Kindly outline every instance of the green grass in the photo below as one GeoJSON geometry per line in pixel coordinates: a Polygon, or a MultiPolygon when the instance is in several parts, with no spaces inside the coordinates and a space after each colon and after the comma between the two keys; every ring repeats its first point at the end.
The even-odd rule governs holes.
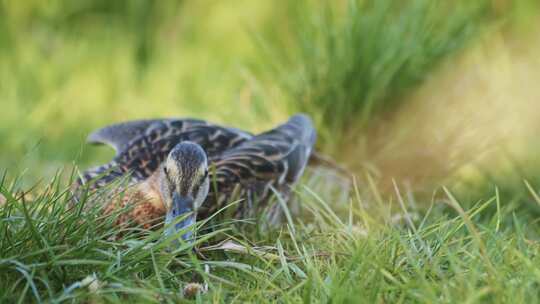
{"type": "MultiPolygon", "coordinates": [[[[281,35],[279,39],[262,40],[263,49],[267,50],[269,61],[275,63],[271,81],[275,83],[275,78],[295,106],[316,116],[323,127],[333,133],[350,127],[372,123],[376,115],[396,110],[406,90],[421,83],[442,61],[465,47],[473,37],[478,37],[490,22],[491,11],[489,1],[441,1],[419,0],[405,1],[393,0],[371,1],[341,1],[339,5],[325,1],[292,1],[289,8],[289,35],[281,35]]],[[[334,139],[332,134],[325,134],[324,140],[334,139]]]]}
{"type": "Polygon", "coordinates": [[[7,203],[0,211],[0,302],[38,302],[89,301],[124,302],[130,299],[148,302],[172,302],[185,300],[181,291],[190,281],[208,285],[208,293],[197,296],[202,302],[299,302],[368,303],[379,302],[454,303],[458,302],[537,303],[539,298],[540,267],[538,238],[540,231],[536,225],[520,220],[520,215],[504,207],[506,203],[495,196],[486,201],[480,201],[465,212],[447,189],[442,189],[432,202],[428,211],[417,210],[414,204],[397,193],[392,199],[400,202],[394,210],[388,210],[387,200],[378,204],[370,199],[375,193],[356,190],[349,203],[341,202],[345,215],[333,213],[331,203],[304,186],[320,188],[315,180],[305,180],[306,185],[298,187],[299,216],[278,230],[262,231],[252,224],[239,225],[231,223],[214,227],[213,231],[200,233],[196,242],[173,251],[169,250],[170,239],[163,239],[160,230],[149,234],[135,230],[121,232],[112,226],[114,215],[104,218],[96,207],[84,212],[78,207],[69,207],[70,193],[56,179],[30,201],[11,193],[5,180],[1,191],[7,198],[7,203]],[[243,253],[217,249],[210,251],[203,249],[229,238],[245,249],[243,253]],[[191,251],[194,245],[205,255],[204,259],[191,251]],[[123,237],[117,240],[113,236],[124,232],[123,237]],[[490,206],[495,206],[496,212],[487,212],[490,206]],[[100,282],[91,284],[92,278],[100,282]]]}
{"type": "Polygon", "coordinates": [[[533,200],[534,195],[532,194],[540,183],[540,164],[536,156],[538,149],[534,145],[530,145],[530,151],[526,151],[524,155],[509,151],[505,151],[499,155],[498,166],[492,166],[480,163],[475,166],[476,170],[476,174],[467,178],[461,178],[454,182],[454,187],[463,199],[470,201],[477,201],[485,197],[487,193],[497,192],[502,200],[506,202],[505,206],[509,212],[517,212],[523,215],[523,219],[535,225],[537,224],[540,216],[540,205],[533,200]]]}

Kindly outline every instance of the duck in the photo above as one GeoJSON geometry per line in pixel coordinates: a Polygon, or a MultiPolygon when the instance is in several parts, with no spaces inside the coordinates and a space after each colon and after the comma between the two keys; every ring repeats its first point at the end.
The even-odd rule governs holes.
{"type": "Polygon", "coordinates": [[[164,233],[168,235],[179,235],[184,241],[192,239],[192,225],[215,214],[231,201],[237,201],[231,216],[242,219],[255,216],[260,212],[268,212],[264,217],[274,224],[278,219],[282,211],[279,204],[268,205],[273,198],[285,203],[289,201],[293,187],[303,174],[314,148],[317,135],[311,119],[307,114],[296,114],[274,128],[258,134],[254,134],[235,128],[219,125],[203,120],[188,118],[171,118],[128,121],[107,126],[91,133],[86,140],[91,144],[109,145],[117,152],[110,162],[84,171],[76,182],[77,198],[115,187],[113,191],[106,191],[107,197],[99,199],[103,212],[109,214],[121,209],[116,221],[117,225],[135,224],[146,229],[165,226],[164,233]],[[122,192],[121,196],[113,194],[122,192]]]}

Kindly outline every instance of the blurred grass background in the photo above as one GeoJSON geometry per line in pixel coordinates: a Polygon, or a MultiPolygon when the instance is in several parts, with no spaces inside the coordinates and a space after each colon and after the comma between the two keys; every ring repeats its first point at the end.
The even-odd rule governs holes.
{"type": "MultiPolygon", "coordinates": [[[[50,164],[54,168],[73,160],[87,161],[105,160],[105,157],[94,156],[92,151],[79,156],[84,138],[90,130],[111,122],[145,117],[168,116],[193,116],[250,127],[258,120],[255,102],[249,95],[250,87],[241,63],[246,58],[253,57],[252,47],[245,30],[254,15],[264,13],[264,7],[239,1],[225,5],[197,2],[160,4],[150,1],[120,1],[112,4],[108,1],[85,1],[81,2],[57,1],[53,5],[37,2],[2,3],[2,25],[1,90],[4,116],[1,125],[2,166],[17,170],[50,164]]],[[[264,25],[264,16],[253,19],[257,26],[264,25]]]]}
{"type": "Polygon", "coordinates": [[[2,114],[0,121],[0,166],[14,176],[23,173],[28,185],[74,163],[83,167],[105,161],[113,154],[109,149],[86,147],[83,140],[91,130],[113,122],[138,118],[192,116],[257,131],[270,127],[294,112],[305,111],[314,116],[320,134],[319,147],[362,176],[366,171],[375,176],[383,190],[395,179],[417,190],[429,192],[440,183],[453,183],[468,196],[494,183],[522,186],[523,175],[533,179],[540,168],[531,164],[539,150],[535,142],[539,115],[535,81],[538,77],[538,3],[528,0],[430,1],[426,0],[340,1],[284,1],[282,5],[241,0],[224,2],[208,1],[57,1],[45,3],[38,1],[0,2],[0,99],[2,114]],[[515,173],[524,166],[528,172],[515,173]]]}

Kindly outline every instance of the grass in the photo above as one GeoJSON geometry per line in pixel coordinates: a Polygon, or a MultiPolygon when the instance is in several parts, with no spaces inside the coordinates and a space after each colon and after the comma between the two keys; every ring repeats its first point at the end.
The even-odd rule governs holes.
{"type": "MultiPolygon", "coordinates": [[[[442,61],[465,47],[473,37],[477,37],[489,23],[491,11],[489,1],[431,1],[427,0],[399,1],[394,0],[372,1],[353,1],[341,1],[339,6],[328,2],[298,1],[292,2],[289,11],[289,36],[283,34],[280,39],[263,40],[262,47],[268,51],[269,62],[274,62],[275,70],[271,77],[273,83],[277,79],[290,98],[295,107],[311,113],[320,120],[321,126],[333,133],[350,127],[372,123],[375,115],[397,109],[403,99],[399,98],[407,90],[422,82],[442,61]]],[[[322,139],[327,140],[335,136],[330,135],[322,139]]]]}
{"type": "Polygon", "coordinates": [[[301,217],[277,230],[261,232],[253,224],[216,226],[213,231],[199,234],[196,242],[173,251],[169,250],[170,239],[164,239],[159,231],[148,234],[139,230],[121,231],[112,227],[114,216],[103,218],[97,206],[83,213],[79,207],[69,208],[69,193],[57,178],[30,201],[11,192],[5,180],[1,191],[7,198],[7,202],[0,211],[1,250],[0,265],[1,302],[40,302],[89,301],[124,302],[130,299],[147,302],[173,302],[186,300],[181,292],[187,283],[197,282],[208,285],[209,293],[197,295],[198,300],[212,302],[330,302],[339,303],[416,302],[420,303],[495,302],[535,303],[539,300],[538,287],[540,280],[538,226],[523,221],[496,196],[476,204],[466,211],[447,189],[441,189],[427,212],[415,209],[415,204],[401,196],[398,187],[392,200],[401,202],[401,206],[390,212],[386,206],[367,203],[374,194],[357,189],[349,204],[344,206],[347,216],[333,212],[329,201],[308,189],[317,186],[316,181],[308,180],[297,189],[301,217]],[[210,247],[224,240],[231,240],[243,250],[224,250],[232,246],[210,247]],[[194,253],[192,247],[197,247],[205,258],[194,253]],[[116,233],[125,233],[121,239],[113,238],[116,233]],[[490,206],[496,206],[496,212],[487,212],[490,206]]]}
{"type": "Polygon", "coordinates": [[[536,303],[540,297],[540,241],[537,147],[530,144],[537,136],[536,86],[538,59],[533,21],[538,15],[535,1],[352,1],[286,1],[282,7],[259,1],[234,0],[221,3],[206,0],[163,3],[139,1],[56,1],[49,3],[0,1],[0,167],[7,172],[0,180],[0,226],[0,302],[186,302],[481,303],[536,303]],[[353,183],[321,169],[310,169],[296,189],[296,197],[281,228],[265,229],[257,220],[210,222],[200,229],[197,242],[172,251],[161,233],[113,227],[116,215],[102,216],[98,197],[90,197],[86,203],[98,203],[87,210],[70,204],[70,174],[57,174],[59,168],[85,167],[109,160],[112,151],[84,147],[84,138],[91,129],[122,120],[163,116],[194,116],[259,132],[299,110],[310,112],[318,123],[321,150],[335,153],[357,176],[353,183]],[[484,157],[487,139],[504,137],[512,137],[510,158],[484,157]],[[208,292],[189,300],[182,291],[191,283],[208,284],[208,292]],[[494,27],[500,21],[511,20],[511,27],[494,27]],[[485,43],[495,36],[498,43],[485,43]]]}

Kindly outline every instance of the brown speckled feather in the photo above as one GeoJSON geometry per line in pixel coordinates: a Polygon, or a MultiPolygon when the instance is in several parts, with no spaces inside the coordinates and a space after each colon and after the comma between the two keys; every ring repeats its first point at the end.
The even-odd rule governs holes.
{"type": "Polygon", "coordinates": [[[241,216],[250,215],[260,207],[265,205],[270,197],[277,193],[285,202],[289,199],[290,186],[297,182],[304,170],[316,140],[316,134],[309,118],[303,115],[295,115],[286,123],[276,128],[253,137],[237,146],[224,152],[213,159],[212,164],[215,168],[213,177],[216,187],[212,190],[203,206],[209,215],[225,204],[233,194],[244,199],[237,210],[236,215],[241,216]]]}

